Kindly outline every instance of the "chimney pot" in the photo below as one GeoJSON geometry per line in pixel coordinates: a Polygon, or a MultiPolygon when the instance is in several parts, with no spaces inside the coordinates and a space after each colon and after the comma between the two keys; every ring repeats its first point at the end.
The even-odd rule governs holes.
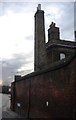
{"type": "Polygon", "coordinates": [[[37,10],[41,10],[41,4],[38,4],[37,10]]]}

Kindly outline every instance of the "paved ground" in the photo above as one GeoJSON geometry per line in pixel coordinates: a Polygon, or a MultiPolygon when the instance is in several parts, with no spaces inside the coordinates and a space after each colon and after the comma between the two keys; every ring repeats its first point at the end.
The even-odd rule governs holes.
{"type": "Polygon", "coordinates": [[[1,105],[0,103],[0,120],[9,120],[7,119],[11,120],[13,117],[15,119],[16,118],[16,120],[17,120],[17,118],[21,118],[18,114],[10,110],[10,96],[5,94],[4,94],[0,95],[1,100],[0,98],[0,101],[1,105]]]}
{"type": "Polygon", "coordinates": [[[14,112],[9,109],[7,111],[3,111],[2,114],[2,120],[5,118],[21,118],[18,114],[14,112]]]}

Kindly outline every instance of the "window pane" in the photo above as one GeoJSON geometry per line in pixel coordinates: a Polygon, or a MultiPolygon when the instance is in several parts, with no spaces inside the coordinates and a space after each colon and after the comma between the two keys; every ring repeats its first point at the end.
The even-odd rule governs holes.
{"type": "Polygon", "coordinates": [[[60,60],[64,59],[65,58],[65,54],[64,53],[60,53],[60,60]]]}

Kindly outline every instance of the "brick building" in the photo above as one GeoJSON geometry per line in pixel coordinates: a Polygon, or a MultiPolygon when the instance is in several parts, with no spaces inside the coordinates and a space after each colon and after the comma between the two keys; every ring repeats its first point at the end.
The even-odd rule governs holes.
{"type": "Polygon", "coordinates": [[[44,16],[44,12],[45,11],[41,10],[41,5],[39,4],[37,8],[37,10],[34,17],[35,17],[35,31],[34,50],[34,72],[31,73],[22,77],[20,76],[15,76],[15,80],[11,85],[11,108],[12,110],[17,112],[21,115],[27,118],[49,118],[54,119],[59,118],[70,119],[76,118],[75,113],[75,99],[76,101],[75,93],[76,87],[75,89],[76,79],[76,66],[75,68],[76,62],[76,42],[74,42],[63,40],[60,39],[60,34],[59,27],[56,27],[55,23],[52,22],[48,30],[48,41],[49,42],[45,43],[45,27],[44,16]]]}
{"type": "Polygon", "coordinates": [[[47,68],[50,65],[48,64],[54,63],[54,62],[59,60],[63,58],[67,57],[73,53],[75,48],[76,48],[76,42],[73,42],[65,40],[60,40],[60,32],[59,27],[57,27],[56,28],[55,23],[52,22],[48,30],[48,41],[49,42],[45,43],[45,31],[44,16],[44,11],[40,9],[39,8],[35,14],[35,51],[34,49],[35,54],[35,58],[34,63],[35,71],[36,71],[47,68]]]}

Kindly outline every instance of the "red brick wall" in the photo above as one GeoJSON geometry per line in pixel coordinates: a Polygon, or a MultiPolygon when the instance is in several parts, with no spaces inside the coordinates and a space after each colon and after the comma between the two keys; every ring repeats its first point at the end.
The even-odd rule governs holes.
{"type": "MultiPolygon", "coordinates": [[[[39,75],[36,75],[29,77],[23,79],[23,78],[17,82],[15,82],[15,108],[14,110],[20,114],[25,116],[27,119],[28,115],[30,118],[63,118],[68,119],[66,118],[71,118],[75,117],[75,112],[74,114],[75,108],[75,98],[76,100],[75,94],[75,90],[76,90],[75,86],[76,82],[75,83],[76,77],[76,68],[75,66],[76,62],[76,58],[74,58],[71,62],[64,66],[64,67],[47,72],[44,73],[39,75]],[[22,105],[19,107],[17,107],[17,103],[19,103],[22,105]],[[48,102],[48,106],[47,107],[46,102],[48,102]]],[[[13,107],[13,104],[12,105],[13,107]]]]}

